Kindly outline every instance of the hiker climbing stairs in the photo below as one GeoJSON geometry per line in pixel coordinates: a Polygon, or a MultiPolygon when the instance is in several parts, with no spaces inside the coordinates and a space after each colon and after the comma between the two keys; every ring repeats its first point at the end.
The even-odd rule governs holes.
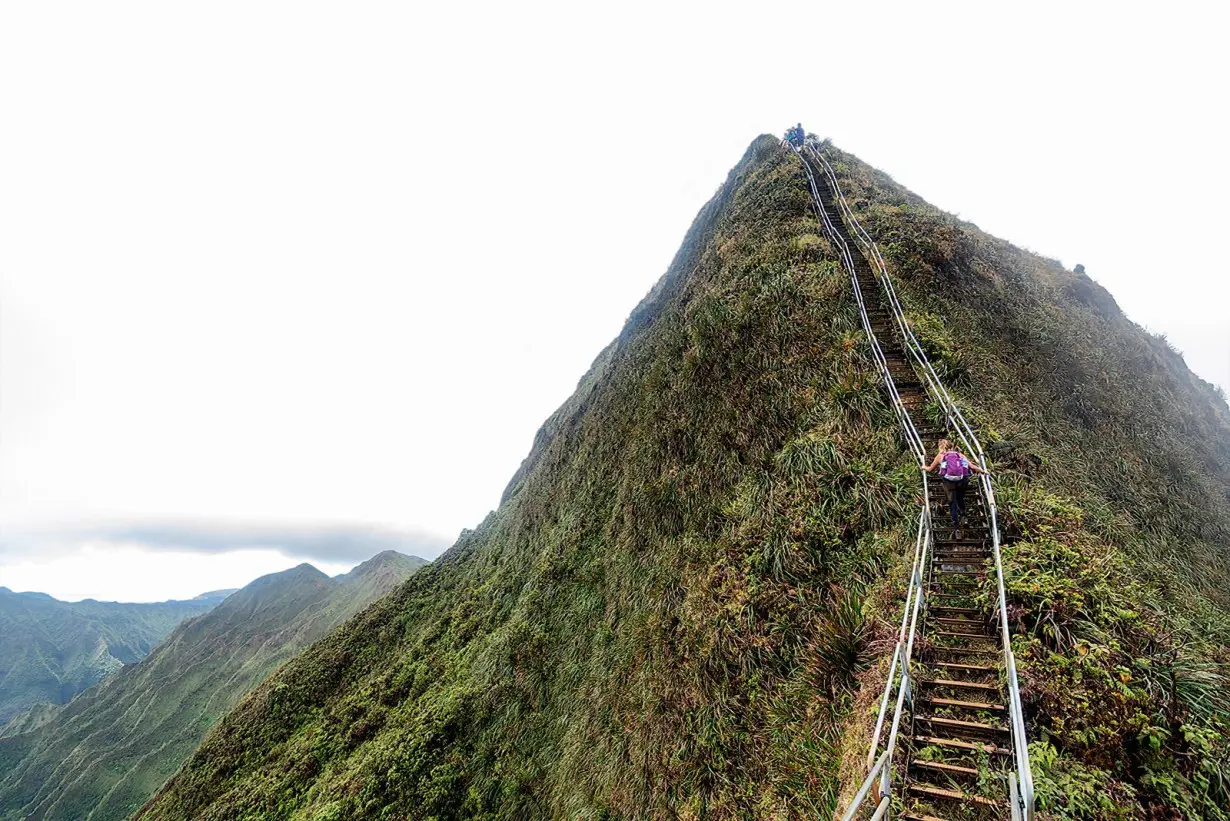
{"type": "MultiPolygon", "coordinates": [[[[1032,817],[1032,802],[1016,801],[1017,785],[1012,776],[1014,756],[1003,632],[997,629],[998,594],[995,589],[991,521],[985,496],[971,487],[963,520],[955,528],[950,519],[945,487],[937,475],[924,473],[929,512],[919,520],[930,549],[917,569],[920,603],[904,662],[902,698],[892,729],[900,726],[901,742],[888,744],[883,784],[892,784],[892,794],[879,797],[898,805],[890,815],[923,821],[1032,817]]],[[[818,214],[830,238],[846,260],[878,361],[901,412],[903,431],[929,462],[941,439],[956,439],[949,427],[927,421],[928,381],[938,382],[934,373],[921,373],[902,336],[902,324],[883,283],[847,223],[831,171],[810,144],[798,152],[807,169],[818,214]]]]}

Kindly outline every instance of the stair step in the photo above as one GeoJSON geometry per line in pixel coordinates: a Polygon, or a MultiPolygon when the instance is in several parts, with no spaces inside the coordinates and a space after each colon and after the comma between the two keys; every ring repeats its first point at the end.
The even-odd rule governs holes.
{"type": "Polygon", "coordinates": [[[997,712],[1001,712],[1006,709],[1004,705],[986,702],[970,701],[951,699],[929,696],[921,696],[920,700],[925,701],[930,704],[941,706],[956,707],[964,709],[992,711],[997,712]]]}
{"type": "Polygon", "coordinates": [[[971,655],[993,657],[997,657],[1001,655],[999,649],[972,649],[966,646],[954,645],[933,645],[927,649],[930,652],[954,653],[963,656],[971,655]]]}
{"type": "Polygon", "coordinates": [[[924,761],[915,759],[911,762],[911,766],[944,773],[957,775],[977,777],[979,773],[978,769],[940,762],[924,761]]]}
{"type": "Polygon", "coordinates": [[[948,820],[937,816],[926,814],[919,815],[912,813],[906,813],[899,817],[908,821],[946,821],[948,820]]]}
{"type": "Polygon", "coordinates": [[[938,678],[927,680],[923,683],[935,686],[962,689],[971,689],[994,692],[998,693],[999,689],[998,685],[975,682],[963,681],[938,678]]]}
{"type": "Polygon", "coordinates": [[[983,626],[986,622],[958,618],[940,617],[937,616],[932,620],[938,623],[957,626],[977,628],[983,626]]]}
{"type": "Polygon", "coordinates": [[[1011,754],[1010,750],[989,743],[975,742],[969,742],[953,739],[947,739],[929,736],[916,736],[915,742],[921,745],[931,745],[956,749],[967,752],[980,752],[990,754],[1007,756],[1011,754]]]}
{"type": "Polygon", "coordinates": [[[1000,807],[1002,802],[954,790],[945,789],[925,784],[910,784],[908,788],[910,792],[928,796],[964,802],[975,803],[985,806],[1000,807]]]}
{"type": "Polygon", "coordinates": [[[1005,734],[1009,731],[1005,728],[979,722],[964,721],[937,716],[920,716],[919,720],[928,721],[934,727],[947,730],[951,732],[980,733],[992,734],[999,733],[1005,734]]]}
{"type": "Polygon", "coordinates": [[[996,668],[987,666],[973,665],[949,662],[934,662],[933,666],[957,670],[973,671],[987,673],[996,672],[996,668]]]}
{"type": "Polygon", "coordinates": [[[984,612],[976,608],[969,608],[950,606],[936,605],[929,608],[933,610],[942,610],[950,612],[954,612],[980,615],[984,612]]]}
{"type": "Polygon", "coordinates": [[[941,631],[937,631],[931,634],[934,637],[958,638],[971,639],[976,639],[990,641],[994,641],[996,637],[983,633],[972,633],[941,631]]]}

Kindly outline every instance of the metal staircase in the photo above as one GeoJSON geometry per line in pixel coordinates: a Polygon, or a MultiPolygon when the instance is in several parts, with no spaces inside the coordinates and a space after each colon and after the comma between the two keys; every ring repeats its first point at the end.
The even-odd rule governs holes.
{"type": "MultiPolygon", "coordinates": [[[[867,812],[873,820],[895,816],[922,821],[969,819],[1008,819],[1032,821],[1033,788],[1016,672],[1008,635],[994,491],[989,479],[981,476],[971,486],[960,534],[949,524],[945,493],[938,477],[921,472],[922,494],[913,564],[897,642],[867,761],[868,774],[842,818],[847,821],[867,812]]],[[[979,442],[935,372],[910,327],[878,249],[858,223],[819,144],[810,139],[802,148],[793,148],[803,162],[820,222],[847,268],[876,366],[881,374],[908,448],[924,467],[943,438],[951,439],[979,463],[986,465],[979,442]],[[925,420],[924,407],[930,401],[940,407],[947,425],[938,428],[925,420]]]]}

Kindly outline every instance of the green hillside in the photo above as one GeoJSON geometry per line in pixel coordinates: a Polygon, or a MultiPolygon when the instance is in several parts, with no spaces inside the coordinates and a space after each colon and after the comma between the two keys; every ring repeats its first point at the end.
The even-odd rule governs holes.
{"type": "MultiPolygon", "coordinates": [[[[767,135],[756,140],[691,228],[673,263],[563,405],[542,427],[498,510],[398,590],[291,661],[222,720],[178,775],[137,816],[144,819],[828,818],[857,783],[895,635],[912,534],[918,479],[871,365],[846,276],[817,225],[800,160],[767,135]]],[[[941,213],[853,157],[837,154],[839,176],[863,222],[882,246],[920,336],[988,445],[1003,509],[1014,647],[1021,670],[1040,808],[1049,818],[1224,818],[1229,795],[1226,686],[1230,639],[1230,413],[1222,396],[1190,373],[1169,346],[1127,321],[1100,286],[941,213]]]]}
{"type": "Polygon", "coordinates": [[[332,579],[308,564],[257,579],[204,616],[181,625],[141,663],[128,667],[58,711],[45,725],[32,732],[0,740],[0,819],[60,819],[64,821],[122,819],[135,811],[180,766],[216,720],[288,658],[408,578],[424,561],[389,551],[375,556],[346,575],[332,579]]]}
{"type": "MultiPolygon", "coordinates": [[[[122,603],[93,601],[63,602],[41,593],[16,593],[0,586],[0,730],[12,719],[30,710],[44,715],[47,705],[61,705],[114,672],[145,657],[179,622],[213,609],[225,596],[200,597],[194,600],[153,603],[122,603]]],[[[23,722],[30,723],[34,716],[25,716],[23,722]]]]}

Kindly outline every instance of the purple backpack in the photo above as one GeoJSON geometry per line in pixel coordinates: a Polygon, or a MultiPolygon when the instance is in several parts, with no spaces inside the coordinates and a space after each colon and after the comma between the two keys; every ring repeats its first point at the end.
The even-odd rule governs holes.
{"type": "Polygon", "coordinates": [[[944,454],[941,464],[941,477],[954,481],[966,478],[971,474],[970,470],[968,460],[957,451],[953,450],[944,454]]]}

